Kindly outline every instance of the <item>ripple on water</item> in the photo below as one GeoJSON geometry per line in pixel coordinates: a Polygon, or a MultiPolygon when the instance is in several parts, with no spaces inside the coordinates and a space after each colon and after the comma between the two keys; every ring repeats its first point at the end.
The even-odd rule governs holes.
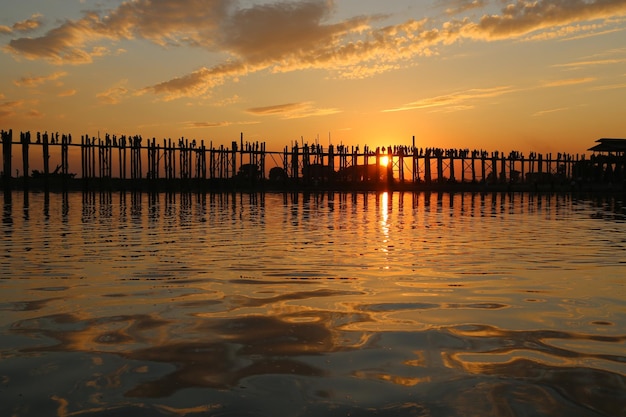
{"type": "Polygon", "coordinates": [[[381,194],[262,195],[110,193],[101,198],[96,194],[32,194],[26,203],[22,193],[13,193],[10,204],[4,204],[0,266],[0,342],[0,383],[2,415],[181,415],[457,415],[618,416],[626,411],[626,374],[623,264],[626,224],[616,220],[607,201],[576,200],[566,195],[405,193],[381,194]]]}

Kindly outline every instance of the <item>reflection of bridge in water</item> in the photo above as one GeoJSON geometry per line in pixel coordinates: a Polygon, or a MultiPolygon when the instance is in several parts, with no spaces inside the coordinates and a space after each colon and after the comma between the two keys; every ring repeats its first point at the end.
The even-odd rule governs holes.
{"type": "Polygon", "coordinates": [[[613,149],[605,152],[597,146],[591,149],[600,153],[587,160],[585,155],[531,153],[527,155],[514,151],[507,154],[495,151],[461,149],[417,148],[414,137],[412,146],[397,145],[377,148],[346,146],[294,145],[281,151],[267,151],[265,143],[233,141],[231,148],[182,139],[175,141],[166,138],[160,144],[154,138],[144,141],[141,136],[125,136],[105,135],[104,139],[82,136],[79,143],[73,143],[71,135],[38,133],[32,138],[30,132],[20,133],[19,141],[14,141],[12,131],[1,131],[4,186],[44,184],[78,184],[85,187],[184,187],[206,188],[251,187],[289,188],[309,187],[353,189],[406,188],[484,185],[503,185],[507,187],[571,187],[573,181],[579,183],[624,183],[626,152],[613,149]],[[44,169],[30,171],[30,147],[39,147],[44,169]],[[18,168],[14,178],[13,150],[21,147],[22,160],[20,177],[18,168]],[[70,152],[77,160],[79,151],[81,164],[80,175],[69,171],[70,152]]]}

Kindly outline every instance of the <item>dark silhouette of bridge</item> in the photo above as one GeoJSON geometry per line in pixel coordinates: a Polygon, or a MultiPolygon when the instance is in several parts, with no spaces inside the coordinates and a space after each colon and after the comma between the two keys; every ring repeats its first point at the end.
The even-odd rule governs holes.
{"type": "Polygon", "coordinates": [[[265,143],[255,142],[233,141],[230,148],[182,138],[177,140],[165,139],[160,143],[154,138],[145,140],[140,136],[118,136],[106,134],[104,139],[83,135],[78,142],[69,135],[21,132],[17,141],[10,130],[1,132],[3,188],[21,187],[58,186],[72,188],[144,188],[159,189],[198,188],[211,190],[244,189],[304,189],[309,188],[351,190],[400,189],[468,189],[489,187],[493,189],[524,190],[579,188],[587,184],[624,184],[626,169],[626,139],[601,139],[591,150],[594,154],[588,159],[585,155],[561,153],[552,154],[508,152],[463,149],[417,148],[413,137],[412,146],[396,145],[374,148],[342,145],[323,147],[318,144],[297,143],[280,151],[267,151],[265,143]],[[30,151],[34,146],[43,159],[43,170],[30,170],[30,151]],[[70,170],[70,151],[74,155],[78,149],[80,156],[80,172],[70,170]],[[20,148],[22,158],[21,171],[17,168],[13,177],[13,151],[20,148]]]}

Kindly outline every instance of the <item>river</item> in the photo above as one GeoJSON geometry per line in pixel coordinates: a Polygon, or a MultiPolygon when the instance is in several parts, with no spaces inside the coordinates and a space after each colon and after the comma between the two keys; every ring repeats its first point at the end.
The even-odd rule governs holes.
{"type": "Polygon", "coordinates": [[[626,210],[620,198],[543,193],[281,193],[247,194],[97,192],[44,193],[4,192],[0,250],[0,416],[375,416],[626,416],[626,210]]]}

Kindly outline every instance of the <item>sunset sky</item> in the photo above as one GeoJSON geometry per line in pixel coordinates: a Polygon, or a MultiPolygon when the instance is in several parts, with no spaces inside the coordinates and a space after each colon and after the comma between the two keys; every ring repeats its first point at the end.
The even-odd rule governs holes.
{"type": "Polygon", "coordinates": [[[414,135],[417,147],[472,148],[503,151],[584,153],[600,137],[626,138],[626,0],[392,0],[319,0],[297,1],[232,0],[2,0],[0,20],[0,130],[27,131],[71,133],[74,137],[110,134],[176,139],[182,137],[229,146],[242,132],[246,141],[266,141],[268,150],[279,150],[303,138],[307,143],[381,146],[390,144],[409,145],[414,135]]]}

